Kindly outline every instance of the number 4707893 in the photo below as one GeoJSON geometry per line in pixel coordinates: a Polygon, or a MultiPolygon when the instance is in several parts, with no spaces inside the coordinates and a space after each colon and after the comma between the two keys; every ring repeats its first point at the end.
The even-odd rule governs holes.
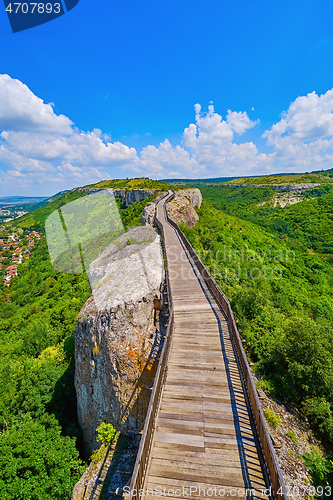
{"type": "Polygon", "coordinates": [[[46,13],[50,14],[52,12],[56,14],[60,13],[61,9],[60,3],[54,3],[56,4],[49,3],[43,4],[45,3],[9,3],[6,9],[10,14],[14,13],[16,14],[21,12],[25,14],[29,13],[34,14],[32,13],[37,13],[41,14],[46,13]]]}

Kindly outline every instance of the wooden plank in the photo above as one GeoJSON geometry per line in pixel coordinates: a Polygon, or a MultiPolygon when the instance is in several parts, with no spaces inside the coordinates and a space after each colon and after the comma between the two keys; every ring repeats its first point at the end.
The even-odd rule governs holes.
{"type": "MultiPolygon", "coordinates": [[[[201,477],[205,477],[209,476],[215,483],[215,479],[223,478],[236,478],[243,479],[243,472],[246,467],[246,465],[241,466],[240,462],[238,462],[238,467],[233,466],[228,460],[223,466],[221,463],[217,464],[208,463],[201,459],[193,462],[173,458],[172,459],[160,458],[154,455],[154,468],[151,469],[151,474],[156,476],[161,474],[153,474],[156,469],[160,470],[162,474],[161,478],[166,476],[162,475],[166,471],[173,472],[182,471],[182,473],[189,474],[193,474],[195,471],[198,475],[198,481],[201,477]]],[[[265,481],[262,474],[261,465],[256,465],[258,466],[249,468],[252,477],[258,480],[265,481]]]]}
{"type": "Polygon", "coordinates": [[[161,431],[158,428],[155,432],[155,440],[158,442],[164,442],[177,444],[181,445],[183,444],[187,446],[193,446],[197,448],[204,448],[205,443],[203,434],[199,435],[176,433],[161,431]]]}
{"type": "Polygon", "coordinates": [[[203,452],[194,452],[186,450],[167,448],[155,446],[152,452],[152,457],[169,460],[169,459],[182,461],[184,465],[188,463],[200,464],[209,462],[212,465],[219,466],[224,463],[226,463],[230,466],[240,468],[261,470],[261,464],[259,460],[251,457],[246,457],[246,462],[241,462],[239,456],[239,450],[219,449],[207,449],[203,452]]]}
{"type": "Polygon", "coordinates": [[[188,425],[176,427],[174,426],[164,424],[161,420],[159,420],[157,428],[156,428],[158,432],[169,434],[171,433],[186,436],[199,436],[203,438],[206,434],[204,431],[203,426],[190,426],[188,425]]]}
{"type": "Polygon", "coordinates": [[[238,469],[233,471],[229,469],[227,474],[223,475],[223,471],[221,475],[210,472],[205,473],[205,471],[197,470],[198,471],[168,466],[169,467],[156,465],[156,461],[154,461],[150,469],[150,475],[156,478],[169,479],[177,479],[181,481],[188,481],[193,483],[191,484],[202,483],[211,484],[217,486],[244,487],[244,480],[242,471],[238,469]]]}

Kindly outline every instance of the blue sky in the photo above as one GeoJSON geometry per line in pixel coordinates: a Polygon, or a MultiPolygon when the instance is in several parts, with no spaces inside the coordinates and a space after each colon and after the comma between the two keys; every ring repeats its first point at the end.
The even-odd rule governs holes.
{"type": "Polygon", "coordinates": [[[327,1],[278,2],[248,1],[125,1],[118,2],[81,0],[74,9],[62,17],[42,26],[12,35],[4,7],[0,6],[0,106],[0,195],[50,195],[57,191],[107,178],[147,175],[156,178],[265,174],[280,171],[304,171],[333,167],[333,39],[333,4],[327,1]]]}

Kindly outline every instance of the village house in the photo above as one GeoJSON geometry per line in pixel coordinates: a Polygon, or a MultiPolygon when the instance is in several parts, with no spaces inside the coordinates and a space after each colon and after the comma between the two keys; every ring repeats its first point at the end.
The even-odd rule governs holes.
{"type": "Polygon", "coordinates": [[[32,231],[29,236],[31,237],[35,237],[39,240],[41,237],[41,235],[36,231],[32,231]]]}

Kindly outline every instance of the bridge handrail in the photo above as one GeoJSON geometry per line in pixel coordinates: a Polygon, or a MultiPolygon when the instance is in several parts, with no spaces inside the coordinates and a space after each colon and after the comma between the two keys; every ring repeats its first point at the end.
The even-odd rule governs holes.
{"type": "MultiPolygon", "coordinates": [[[[165,275],[168,296],[169,318],[167,329],[155,377],[146,417],[135,464],[131,480],[129,486],[130,491],[129,495],[131,499],[141,500],[139,493],[143,486],[152,440],[159,405],[166,373],[167,361],[170,348],[174,324],[174,315],[171,289],[169,279],[168,267],[166,264],[165,275]]],[[[165,242],[163,226],[157,218],[155,211],[154,223],[158,228],[161,236],[161,240],[164,257],[167,265],[167,257],[165,249],[165,242]]],[[[169,196],[169,200],[175,195],[169,192],[163,199],[169,196]]]]}
{"type": "Polygon", "coordinates": [[[192,258],[201,275],[222,309],[228,321],[241,369],[249,400],[251,407],[253,417],[270,481],[271,485],[273,498],[277,500],[289,500],[288,494],[276,456],[263,412],[261,406],[251,371],[236,324],[230,304],[227,298],[215,281],[179,227],[167,214],[166,205],[164,205],[166,220],[176,231],[192,258]]]}

